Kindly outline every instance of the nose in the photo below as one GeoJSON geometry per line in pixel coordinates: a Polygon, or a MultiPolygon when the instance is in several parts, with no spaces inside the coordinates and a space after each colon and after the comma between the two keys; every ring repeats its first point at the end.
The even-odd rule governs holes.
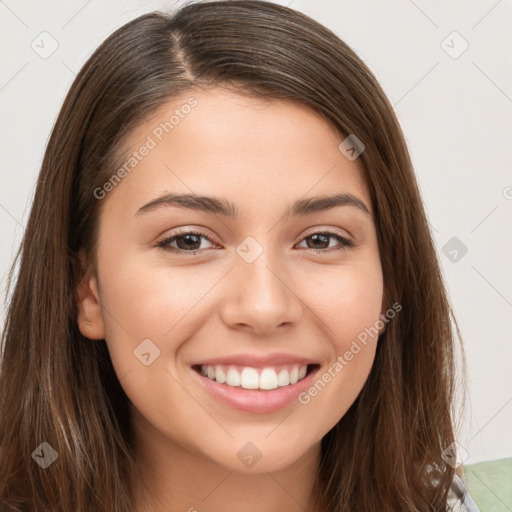
{"type": "Polygon", "coordinates": [[[249,263],[242,258],[237,256],[234,270],[231,274],[220,314],[223,321],[229,327],[248,330],[260,335],[269,335],[279,327],[296,324],[300,319],[303,313],[303,304],[297,284],[291,279],[289,269],[284,268],[284,262],[276,255],[272,255],[266,250],[254,261],[249,263]]]}

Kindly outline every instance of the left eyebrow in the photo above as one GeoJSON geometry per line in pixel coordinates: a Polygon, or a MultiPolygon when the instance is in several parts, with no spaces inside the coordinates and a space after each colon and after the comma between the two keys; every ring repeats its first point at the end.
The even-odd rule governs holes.
{"type": "MultiPolygon", "coordinates": [[[[135,217],[163,207],[173,207],[184,208],[214,214],[218,214],[229,217],[237,217],[239,209],[234,203],[226,199],[222,199],[194,194],[173,194],[169,193],[159,197],[149,202],[137,210],[135,217]]],[[[304,216],[309,214],[328,210],[336,207],[347,206],[355,207],[369,215],[371,215],[370,211],[363,201],[352,194],[346,193],[341,193],[331,196],[320,196],[298,200],[285,211],[284,216],[304,216]]]]}

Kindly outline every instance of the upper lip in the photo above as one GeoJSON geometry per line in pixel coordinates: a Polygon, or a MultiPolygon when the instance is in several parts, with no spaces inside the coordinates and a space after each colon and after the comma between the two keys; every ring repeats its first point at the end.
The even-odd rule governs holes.
{"type": "Polygon", "coordinates": [[[194,363],[194,365],[208,365],[212,366],[217,365],[233,365],[253,367],[268,367],[286,364],[299,364],[303,365],[314,364],[318,364],[317,362],[311,359],[298,355],[282,353],[276,353],[272,354],[259,355],[249,354],[234,354],[227,356],[221,356],[204,360],[194,363]]]}

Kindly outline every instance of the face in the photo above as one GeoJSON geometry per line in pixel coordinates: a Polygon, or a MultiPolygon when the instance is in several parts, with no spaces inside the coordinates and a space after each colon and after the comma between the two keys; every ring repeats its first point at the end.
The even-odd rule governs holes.
{"type": "Polygon", "coordinates": [[[383,307],[383,282],[373,213],[360,159],[351,161],[337,148],[344,138],[316,113],[306,107],[289,102],[253,100],[219,88],[185,95],[165,105],[152,120],[136,128],[129,140],[135,159],[97,194],[101,203],[96,270],[88,275],[80,291],[80,330],[90,339],[105,340],[121,385],[130,399],[136,431],[158,442],[161,448],[185,450],[235,472],[272,471],[288,466],[315,446],[342,417],[359,394],[373,363],[378,334],[371,332],[361,344],[361,334],[377,323],[383,307]],[[252,468],[249,457],[261,457],[252,468]],[[326,198],[339,196],[336,204],[326,198]]]}

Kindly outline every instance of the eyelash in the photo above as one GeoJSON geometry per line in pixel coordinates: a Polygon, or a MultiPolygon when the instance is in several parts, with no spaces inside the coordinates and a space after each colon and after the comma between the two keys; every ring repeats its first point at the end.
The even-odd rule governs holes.
{"type": "MultiPolygon", "coordinates": [[[[188,231],[181,232],[162,240],[156,244],[157,247],[167,252],[178,253],[189,255],[195,255],[205,250],[186,251],[182,249],[178,249],[170,246],[170,244],[178,238],[191,234],[194,235],[198,235],[203,239],[205,239],[213,243],[215,243],[210,237],[199,231],[188,230],[188,231]]],[[[310,234],[303,238],[301,242],[315,235],[325,235],[337,239],[342,245],[338,247],[325,249],[306,249],[307,251],[315,253],[326,253],[354,248],[356,244],[338,233],[333,231],[326,230],[324,231],[318,231],[310,234]]]]}

